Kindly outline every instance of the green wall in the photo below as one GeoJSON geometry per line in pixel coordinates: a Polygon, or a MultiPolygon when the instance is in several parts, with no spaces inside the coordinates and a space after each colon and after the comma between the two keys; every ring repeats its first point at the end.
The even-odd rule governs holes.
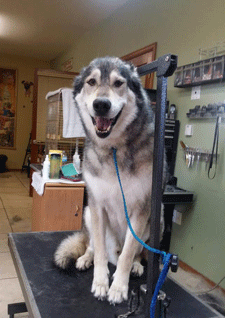
{"type": "MultiPolygon", "coordinates": [[[[225,8],[225,0],[176,0],[139,1],[133,0],[127,2],[123,7],[93,29],[85,34],[68,52],[54,61],[55,68],[60,69],[63,62],[72,57],[74,58],[74,71],[78,71],[92,59],[98,56],[111,55],[122,56],[157,41],[157,57],[169,53],[178,54],[179,65],[195,62],[199,59],[198,49],[212,47],[219,41],[224,40],[225,28],[224,16],[225,8]]],[[[176,172],[178,179],[178,185],[186,189],[194,190],[196,197],[195,204],[187,209],[183,214],[182,226],[174,225],[171,250],[179,254],[180,258],[185,262],[216,283],[224,276],[225,262],[225,233],[224,229],[225,219],[225,184],[224,161],[224,147],[225,127],[223,122],[220,127],[219,164],[215,180],[209,180],[203,163],[199,170],[186,168],[183,158],[183,152],[179,144],[177,157],[176,172]]],[[[168,80],[168,99],[177,105],[178,111],[178,118],[181,122],[180,139],[191,146],[211,149],[213,140],[215,121],[191,121],[185,116],[189,109],[198,104],[202,105],[225,100],[225,89],[224,84],[201,86],[201,99],[197,101],[191,101],[191,89],[179,89],[173,87],[174,76],[168,80]],[[184,136],[184,128],[186,124],[193,124],[194,132],[193,136],[188,138],[184,136]]]]}

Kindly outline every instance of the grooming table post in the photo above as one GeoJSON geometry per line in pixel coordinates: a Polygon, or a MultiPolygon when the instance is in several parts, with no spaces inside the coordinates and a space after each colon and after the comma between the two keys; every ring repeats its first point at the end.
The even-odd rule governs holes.
{"type": "MultiPolygon", "coordinates": [[[[157,79],[157,94],[155,120],[155,136],[154,145],[153,166],[152,191],[151,214],[150,237],[150,246],[159,250],[160,241],[159,243],[160,231],[160,220],[162,197],[163,180],[162,179],[163,173],[164,143],[165,121],[166,102],[167,94],[167,77],[173,74],[177,66],[177,55],[166,54],[155,61],[151,63],[138,68],[139,75],[145,75],[156,71],[157,79]]],[[[147,289],[148,296],[146,298],[146,317],[149,317],[150,313],[151,296],[153,295],[154,289],[159,276],[159,255],[148,252],[148,266],[147,289]]]]}
{"type": "MultiPolygon", "coordinates": [[[[163,174],[164,160],[164,143],[165,121],[166,100],[167,92],[167,78],[161,76],[157,78],[157,99],[156,103],[155,126],[154,148],[153,159],[153,178],[152,195],[151,210],[150,237],[150,246],[151,246],[159,250],[160,246],[160,219],[161,211],[163,182],[162,178],[163,174]]],[[[150,293],[154,293],[154,288],[157,282],[159,274],[159,255],[152,253],[148,253],[148,263],[150,267],[147,268],[149,269],[148,276],[148,289],[150,293]]]]}

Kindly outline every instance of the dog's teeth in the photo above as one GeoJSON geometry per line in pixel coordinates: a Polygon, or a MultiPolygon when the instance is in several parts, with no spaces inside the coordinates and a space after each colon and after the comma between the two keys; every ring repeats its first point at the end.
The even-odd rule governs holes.
{"type": "Polygon", "coordinates": [[[111,125],[105,130],[99,130],[97,126],[95,126],[95,130],[100,133],[106,133],[110,131],[111,127],[111,125]]]}

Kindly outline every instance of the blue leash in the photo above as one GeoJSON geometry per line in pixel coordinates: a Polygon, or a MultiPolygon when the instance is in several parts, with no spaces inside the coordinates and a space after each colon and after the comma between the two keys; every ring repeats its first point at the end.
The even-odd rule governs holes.
{"type": "Polygon", "coordinates": [[[132,227],[128,214],[126,202],[121,181],[118,167],[116,154],[117,150],[116,148],[113,148],[113,157],[117,175],[120,187],[123,200],[125,214],[128,225],[131,232],[135,239],[141,244],[148,250],[154,253],[160,254],[162,257],[162,259],[164,266],[162,270],[158,279],[152,299],[150,307],[150,318],[154,318],[155,316],[155,310],[157,299],[158,294],[160,289],[164,283],[165,280],[169,269],[171,257],[172,257],[172,254],[161,251],[157,249],[153,248],[148,245],[137,236],[132,227]]]}

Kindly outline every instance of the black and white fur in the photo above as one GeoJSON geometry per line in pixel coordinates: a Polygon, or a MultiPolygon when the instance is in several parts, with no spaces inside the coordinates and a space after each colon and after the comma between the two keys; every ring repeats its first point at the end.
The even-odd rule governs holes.
{"type": "Polygon", "coordinates": [[[129,277],[131,272],[140,276],[143,272],[143,267],[140,262],[140,254],[143,248],[135,239],[128,228],[123,205],[122,197],[114,165],[112,148],[117,148],[117,158],[119,170],[127,205],[128,212],[132,226],[135,232],[142,240],[147,241],[149,237],[149,227],[152,185],[152,175],[154,132],[154,118],[146,93],[142,87],[138,74],[134,66],[115,58],[106,57],[93,60],[90,65],[83,69],[80,74],[75,80],[74,87],[74,97],[86,134],[86,142],[83,166],[83,175],[88,189],[88,206],[85,210],[84,217],[85,229],[80,233],[76,233],[63,241],[58,248],[55,254],[55,261],[58,266],[65,268],[71,258],[76,258],[76,267],[80,270],[88,269],[94,261],[94,274],[92,286],[92,292],[96,298],[103,299],[107,298],[110,303],[119,303],[127,299],[129,277]],[[112,284],[109,286],[108,260],[117,265],[112,284]]]}

